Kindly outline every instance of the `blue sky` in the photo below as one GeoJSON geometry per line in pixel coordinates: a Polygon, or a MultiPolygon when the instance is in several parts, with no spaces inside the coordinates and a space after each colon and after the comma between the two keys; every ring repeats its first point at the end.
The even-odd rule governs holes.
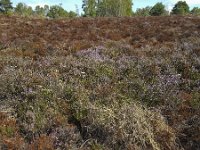
{"type": "MultiPolygon", "coordinates": [[[[62,3],[62,5],[66,10],[70,10],[74,11],[76,10],[75,6],[76,4],[81,12],[82,0],[11,0],[13,3],[15,5],[20,2],[23,2],[30,6],[34,7],[33,8],[37,5],[39,5],[43,6],[44,4],[53,5],[62,3]]],[[[134,6],[133,4],[133,9],[136,10],[138,8],[140,8],[148,6],[152,6],[156,3],[158,2],[162,2],[166,5],[168,9],[171,9],[176,2],[180,0],[133,0],[134,6]]],[[[200,0],[186,0],[186,1],[190,6],[191,8],[195,6],[196,6],[200,7],[200,0]]]]}

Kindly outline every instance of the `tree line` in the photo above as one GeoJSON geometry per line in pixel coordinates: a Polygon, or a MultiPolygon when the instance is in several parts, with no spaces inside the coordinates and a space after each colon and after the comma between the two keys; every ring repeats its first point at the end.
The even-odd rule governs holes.
{"type": "Polygon", "coordinates": [[[174,6],[172,10],[171,11],[167,10],[165,5],[164,4],[160,2],[156,3],[153,7],[148,6],[144,8],[139,8],[132,14],[135,16],[156,16],[173,15],[190,15],[188,14],[195,15],[200,15],[200,8],[198,7],[194,7],[190,12],[190,8],[189,5],[185,2],[187,1],[178,1],[174,6]]]}
{"type": "Polygon", "coordinates": [[[82,7],[84,12],[84,16],[89,16],[94,17],[99,16],[103,17],[108,16],[115,16],[113,17],[120,16],[132,16],[132,4],[133,6],[132,0],[83,0],[83,4],[82,7]]]}
{"type": "Polygon", "coordinates": [[[189,5],[185,2],[187,1],[179,1],[176,3],[171,11],[167,10],[165,5],[161,2],[156,3],[153,7],[148,6],[144,8],[138,8],[134,13],[132,9],[133,2],[132,4],[132,0],[87,0],[83,0],[83,6],[84,16],[96,17],[97,16],[144,16],[156,16],[175,15],[190,15],[188,14],[196,15],[200,15],[200,8],[196,7],[195,7],[190,11],[189,5]]]}
{"type": "Polygon", "coordinates": [[[62,6],[62,4],[50,6],[49,5],[39,6],[39,5],[34,8],[34,9],[26,4],[21,2],[19,3],[14,7],[13,6],[11,1],[9,0],[0,0],[0,13],[10,15],[15,14],[13,15],[28,16],[44,17],[55,18],[76,17],[78,14],[76,12],[72,11],[66,11],[62,6]]]}
{"type": "MultiPolygon", "coordinates": [[[[200,9],[199,7],[195,7],[190,11],[189,5],[184,1],[179,1],[176,3],[171,11],[167,10],[165,5],[164,4],[160,2],[156,3],[153,7],[149,6],[148,6],[144,8],[138,8],[134,13],[132,9],[133,2],[132,4],[132,0],[83,0],[82,3],[83,14],[81,14],[81,16],[86,17],[108,17],[112,16],[116,17],[125,16],[154,16],[175,15],[186,15],[190,14],[195,15],[200,15],[200,9]]],[[[68,11],[63,8],[62,4],[50,6],[48,5],[44,5],[43,7],[38,5],[34,9],[30,6],[29,6],[24,3],[18,3],[14,8],[11,1],[9,0],[0,0],[0,13],[7,14],[12,14],[24,16],[32,16],[43,17],[56,18],[75,17],[79,16],[79,12],[78,7],[76,11],[77,12],[72,11],[68,11]]]]}

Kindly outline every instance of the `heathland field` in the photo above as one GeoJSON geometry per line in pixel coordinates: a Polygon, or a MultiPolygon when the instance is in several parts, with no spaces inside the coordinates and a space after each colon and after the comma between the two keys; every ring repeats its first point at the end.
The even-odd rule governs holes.
{"type": "Polygon", "coordinates": [[[12,16],[0,16],[0,150],[12,150],[31,149],[35,150],[88,149],[99,150],[103,149],[130,150],[196,150],[200,149],[200,17],[183,16],[147,17],[85,18],[63,19],[35,19],[12,16]]]}

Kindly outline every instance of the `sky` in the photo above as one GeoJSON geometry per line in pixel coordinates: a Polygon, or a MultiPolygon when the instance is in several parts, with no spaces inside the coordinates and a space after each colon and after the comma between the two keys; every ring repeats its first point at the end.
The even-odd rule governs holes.
{"type": "MultiPolygon", "coordinates": [[[[10,0],[13,2],[14,6],[18,3],[21,2],[25,3],[29,6],[32,6],[33,8],[37,5],[44,6],[45,4],[52,5],[58,4],[62,4],[62,5],[66,10],[70,10],[75,11],[76,9],[75,5],[77,5],[81,13],[82,9],[81,10],[82,5],[82,0],[10,0]]],[[[158,2],[162,2],[166,5],[167,9],[171,10],[176,2],[180,0],[133,0],[133,8],[134,12],[137,8],[142,8],[148,6],[152,6],[158,2]]],[[[200,7],[200,0],[185,0],[189,5],[191,8],[196,7],[194,6],[200,7]]]]}

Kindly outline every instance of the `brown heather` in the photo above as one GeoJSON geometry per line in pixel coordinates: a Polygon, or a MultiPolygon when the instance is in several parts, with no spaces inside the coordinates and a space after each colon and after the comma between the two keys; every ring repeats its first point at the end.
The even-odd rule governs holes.
{"type": "Polygon", "coordinates": [[[89,149],[98,150],[104,149],[135,150],[147,149],[152,150],[200,150],[200,40],[200,17],[181,16],[118,18],[87,18],[61,19],[55,20],[22,18],[14,16],[0,16],[0,150],[26,150],[81,149],[85,150],[89,149]]]}

